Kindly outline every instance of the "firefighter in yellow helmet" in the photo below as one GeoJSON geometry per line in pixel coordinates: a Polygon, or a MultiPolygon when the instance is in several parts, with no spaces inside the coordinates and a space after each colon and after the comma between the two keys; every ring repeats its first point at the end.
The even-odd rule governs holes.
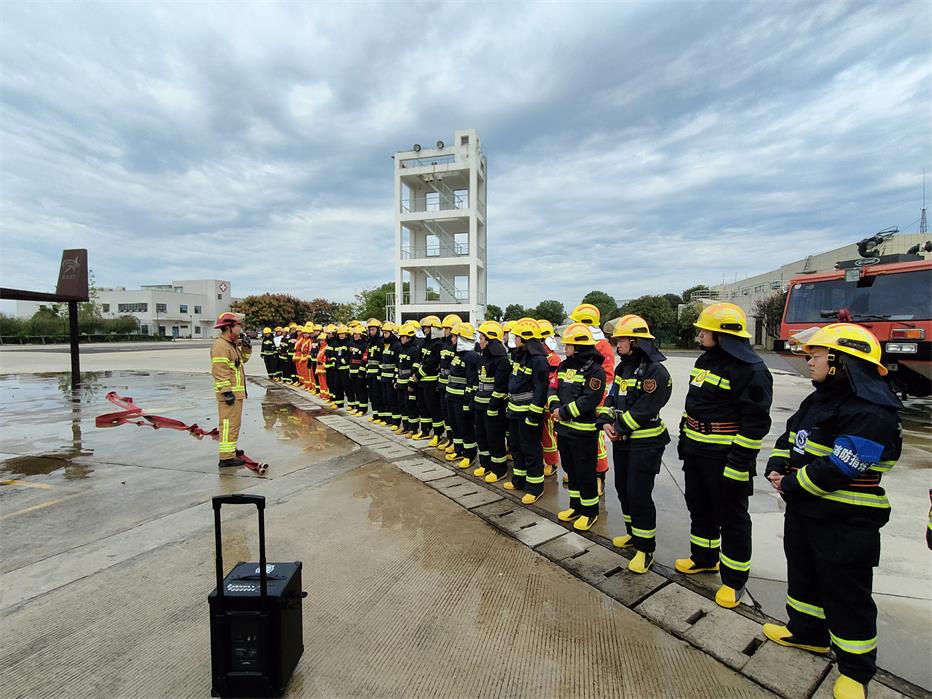
{"type": "Polygon", "coordinates": [[[292,381],[292,365],[290,349],[290,330],[287,325],[282,327],[282,334],[277,349],[278,365],[280,373],[280,381],[289,385],[292,381]]]}
{"type": "Polygon", "coordinates": [[[371,414],[367,419],[371,422],[376,422],[382,418],[383,393],[379,379],[379,370],[382,342],[382,322],[375,318],[369,318],[366,322],[366,341],[367,345],[366,358],[366,373],[368,384],[368,396],[371,407],[371,414]]]}
{"type": "Polygon", "coordinates": [[[453,328],[463,320],[456,314],[448,314],[442,319],[441,326],[443,336],[441,341],[440,358],[438,369],[438,391],[440,399],[441,416],[444,422],[442,436],[436,445],[437,449],[445,453],[453,453],[452,423],[446,412],[447,406],[446,389],[452,361],[455,355],[456,338],[452,334],[453,328]]]}
{"type": "MultiPolygon", "coordinates": [[[[556,474],[559,461],[558,448],[555,427],[549,411],[545,410],[542,425],[542,436],[541,441],[545,478],[556,474]]],[[[542,341],[546,352],[549,369],[549,380],[551,386],[555,386],[557,380],[556,376],[557,370],[562,360],[556,351],[557,345],[554,337],[555,329],[552,323],[546,319],[538,319],[538,324],[542,341]]]]}
{"type": "Polygon", "coordinates": [[[511,490],[523,490],[522,503],[528,505],[534,503],[542,496],[544,489],[544,468],[541,447],[541,422],[546,405],[549,386],[549,368],[544,347],[540,339],[539,326],[533,318],[522,318],[515,322],[511,332],[517,346],[512,358],[512,370],[509,378],[507,412],[509,423],[510,450],[514,461],[511,481],[505,484],[505,488],[511,490]]]}
{"type": "Polygon", "coordinates": [[[655,478],[659,472],[665,445],[671,440],[659,412],[669,400],[672,390],[672,379],[663,364],[666,358],[657,348],[647,322],[638,315],[624,315],[613,327],[612,340],[620,360],[615,368],[613,382],[604,404],[599,410],[598,425],[613,443],[612,451],[616,489],[623,511],[626,534],[613,538],[613,544],[620,548],[635,547],[636,553],[627,568],[634,573],[646,573],[653,563],[656,531],[656,510],[652,496],[655,478]]]}
{"type": "Polygon", "coordinates": [[[437,447],[443,434],[443,419],[440,406],[441,400],[438,389],[439,368],[443,346],[443,331],[441,319],[435,315],[429,315],[420,319],[420,326],[424,335],[421,347],[422,354],[417,373],[418,410],[420,417],[420,429],[415,439],[424,440],[431,439],[430,446],[437,447]]]}
{"type": "Polygon", "coordinates": [[[219,467],[239,467],[245,464],[237,452],[237,443],[244,401],[247,396],[245,369],[244,365],[251,357],[251,346],[248,340],[242,333],[243,316],[232,312],[225,312],[220,315],[214,327],[222,332],[214,342],[210,351],[212,375],[219,416],[219,467]]]}
{"type": "Polygon", "coordinates": [[[787,559],[788,584],[786,603],[788,625],[764,624],[763,633],[775,643],[821,654],[834,650],[840,674],[833,688],[836,699],[863,699],[876,669],[877,635],[876,608],[872,598],[872,571],[880,559],[880,530],[889,519],[891,509],[880,480],[899,458],[902,445],[900,417],[901,403],[883,378],[888,373],[881,361],[881,345],[868,329],[851,323],[834,323],[795,335],[807,355],[814,392],[805,398],[776,442],[767,464],[766,477],[786,502],[783,543],[787,559]]]}
{"type": "Polygon", "coordinates": [[[265,365],[268,378],[275,379],[276,364],[277,358],[273,332],[271,327],[264,327],[263,330],[260,353],[265,365]]]}
{"type": "Polygon", "coordinates": [[[366,414],[368,407],[368,380],[366,363],[368,351],[368,341],[366,337],[367,331],[364,325],[357,321],[350,327],[351,339],[349,343],[350,363],[350,378],[353,394],[353,401],[349,411],[356,415],[361,416],[366,414]]]}
{"type": "Polygon", "coordinates": [[[446,390],[447,398],[447,416],[452,426],[453,442],[453,450],[448,452],[445,457],[447,461],[456,461],[458,466],[465,469],[474,464],[476,458],[477,448],[474,419],[472,413],[472,401],[478,385],[478,354],[475,350],[475,331],[471,323],[459,322],[452,330],[452,336],[455,340],[455,354],[451,361],[446,390]]]}
{"type": "Polygon", "coordinates": [[[756,458],[771,425],[769,413],[772,400],[772,376],[762,360],[750,346],[746,315],[740,307],[729,303],[717,303],[705,308],[694,324],[699,330],[697,339],[704,353],[696,360],[686,398],[684,417],[681,421],[678,453],[684,464],[685,496],[691,519],[691,557],[675,560],[675,569],[686,574],[720,570],[722,584],[714,598],[721,607],[732,608],[740,603],[751,567],[751,520],[748,510],[748,499],[752,492],[756,458]]]}
{"type": "Polygon", "coordinates": [[[558,520],[572,523],[576,530],[588,531],[598,519],[599,509],[598,480],[596,470],[598,451],[597,411],[603,400],[605,376],[601,355],[595,347],[596,343],[590,326],[575,321],[565,329],[562,336],[566,357],[557,370],[557,386],[549,389],[548,407],[555,422],[561,463],[569,478],[569,508],[558,513],[558,520]]]}
{"type": "Polygon", "coordinates": [[[508,469],[506,435],[507,419],[506,415],[508,388],[511,366],[507,350],[501,342],[503,335],[502,325],[494,321],[485,321],[478,328],[480,349],[478,363],[477,389],[473,401],[478,453],[480,465],[473,471],[473,475],[484,478],[486,482],[493,483],[505,477],[508,469]]]}
{"type": "Polygon", "coordinates": [[[399,434],[412,439],[420,427],[420,421],[417,409],[417,402],[415,372],[420,361],[421,351],[416,337],[419,326],[417,322],[409,320],[400,326],[398,332],[400,347],[397,360],[397,371],[395,387],[400,415],[400,427],[399,434]]]}
{"type": "Polygon", "coordinates": [[[398,327],[394,322],[386,321],[381,328],[383,337],[380,355],[381,357],[379,377],[384,401],[381,419],[376,422],[388,426],[393,431],[398,431],[401,427],[401,407],[398,402],[395,386],[397,377],[398,356],[401,350],[401,345],[396,334],[398,327]]]}

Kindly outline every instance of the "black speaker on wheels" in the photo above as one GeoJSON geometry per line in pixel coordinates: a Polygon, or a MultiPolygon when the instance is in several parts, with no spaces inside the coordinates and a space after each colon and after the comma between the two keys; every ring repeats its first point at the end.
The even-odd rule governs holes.
{"type": "Polygon", "coordinates": [[[265,497],[238,493],[213,497],[215,532],[216,588],[209,596],[211,643],[212,697],[278,697],[282,695],[303,651],[302,600],[307,594],[302,591],[301,562],[266,563],[264,519],[265,497]],[[223,571],[220,509],[223,504],[252,504],[258,510],[259,562],[238,562],[224,578],[223,571]]]}

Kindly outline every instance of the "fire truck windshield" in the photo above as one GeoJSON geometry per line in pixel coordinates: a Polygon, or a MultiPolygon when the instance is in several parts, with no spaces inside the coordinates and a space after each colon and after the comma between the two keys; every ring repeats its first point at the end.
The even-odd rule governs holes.
{"type": "Polygon", "coordinates": [[[910,272],[866,276],[857,282],[849,282],[842,279],[795,283],[790,290],[790,297],[785,319],[786,323],[826,323],[839,309],[847,308],[854,320],[932,320],[932,270],[927,269],[910,272]]]}

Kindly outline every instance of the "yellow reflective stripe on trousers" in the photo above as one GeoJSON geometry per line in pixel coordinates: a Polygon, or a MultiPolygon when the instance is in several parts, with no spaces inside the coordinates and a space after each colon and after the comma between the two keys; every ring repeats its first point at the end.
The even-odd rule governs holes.
{"type": "Polygon", "coordinates": [[[632,527],[632,534],[637,537],[647,539],[654,538],[656,534],[656,528],[647,530],[634,527],[632,527]]]}
{"type": "Polygon", "coordinates": [[[734,436],[734,443],[740,446],[750,449],[760,449],[762,445],[762,439],[752,439],[739,434],[734,436]]]}
{"type": "Polygon", "coordinates": [[[704,548],[717,549],[721,546],[721,538],[711,539],[707,539],[691,534],[690,539],[691,543],[704,548]]]}
{"type": "Polygon", "coordinates": [[[635,430],[639,429],[640,425],[635,419],[631,416],[630,411],[626,411],[620,416],[624,422],[630,429],[635,430]]]}
{"type": "Polygon", "coordinates": [[[723,471],[723,476],[736,481],[748,482],[750,478],[749,472],[734,469],[726,466],[723,471]]]}
{"type": "Polygon", "coordinates": [[[821,619],[826,619],[824,609],[820,607],[797,600],[788,595],[786,595],[787,605],[799,612],[805,614],[821,619]]]}
{"type": "Polygon", "coordinates": [[[736,561],[727,557],[722,553],[720,553],[720,562],[733,570],[741,572],[746,572],[750,570],[751,564],[750,560],[745,562],[741,561],[736,561]]]}
{"type": "Polygon", "coordinates": [[[875,650],[877,646],[877,637],[865,640],[852,640],[842,639],[830,631],[829,632],[832,643],[840,649],[853,654],[864,654],[875,650]]]}
{"type": "Polygon", "coordinates": [[[730,445],[734,440],[735,435],[717,434],[704,434],[693,430],[687,427],[683,427],[683,434],[689,438],[695,441],[704,443],[715,444],[730,445]]]}
{"type": "Polygon", "coordinates": [[[587,499],[580,497],[580,504],[583,506],[589,506],[587,507],[595,506],[599,504],[599,498],[597,495],[595,498],[591,498],[587,499]]]}

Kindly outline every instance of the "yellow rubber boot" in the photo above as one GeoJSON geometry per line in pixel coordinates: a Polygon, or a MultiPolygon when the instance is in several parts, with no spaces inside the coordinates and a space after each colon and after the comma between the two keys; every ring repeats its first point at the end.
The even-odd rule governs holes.
{"type": "Polygon", "coordinates": [[[556,474],[556,467],[545,463],[544,468],[544,477],[550,477],[556,474]]]}
{"type": "MultiPolygon", "coordinates": [[[[485,474],[484,479],[485,483],[494,483],[504,478],[506,476],[502,475],[501,476],[494,474],[496,473],[490,471],[485,474]]],[[[512,484],[508,483],[504,484],[505,489],[514,489],[507,487],[512,484]]]]}
{"type": "Polygon", "coordinates": [[[458,459],[457,455],[456,454],[451,452],[452,453],[447,453],[444,457],[446,461],[451,462],[452,462],[458,459]]]}
{"type": "Polygon", "coordinates": [[[486,474],[486,469],[482,466],[478,466],[471,474],[477,477],[484,477],[486,474]]]}
{"type": "Polygon", "coordinates": [[[512,491],[517,489],[514,483],[510,481],[509,482],[504,483],[503,488],[507,490],[512,491]]]}
{"type": "Polygon", "coordinates": [[[638,551],[628,565],[628,570],[638,574],[642,574],[647,573],[653,562],[653,554],[641,551],[638,551]]]}
{"type": "Polygon", "coordinates": [[[744,588],[736,589],[723,584],[716,593],[715,600],[718,605],[725,608],[734,608],[739,605],[744,592],[744,588]]]}
{"type": "Polygon", "coordinates": [[[447,453],[453,453],[455,450],[455,446],[454,444],[450,444],[443,450],[447,453]]]}
{"type": "Polygon", "coordinates": [[[833,694],[835,699],[866,699],[866,686],[849,677],[840,674],[833,687],[833,694]]]}
{"type": "Polygon", "coordinates": [[[580,516],[574,523],[574,529],[581,531],[588,531],[598,521],[598,515],[590,517],[588,516],[580,516]]]}
{"type": "Polygon", "coordinates": [[[529,505],[535,503],[542,497],[543,493],[537,494],[526,493],[522,498],[521,502],[525,505],[529,505]]]}
{"type": "Polygon", "coordinates": [[[438,436],[434,436],[432,440],[430,442],[428,446],[431,447],[437,447],[439,442],[438,436]]]}
{"type": "Polygon", "coordinates": [[[571,522],[580,517],[573,508],[569,509],[558,512],[557,516],[560,521],[567,522],[571,522]]]}
{"type": "Polygon", "coordinates": [[[612,543],[615,547],[623,549],[629,548],[633,546],[632,539],[631,535],[626,534],[612,538],[612,543]]]}
{"type": "Polygon", "coordinates": [[[676,559],[674,567],[678,572],[686,574],[692,574],[704,572],[717,572],[720,564],[716,563],[712,566],[702,567],[695,564],[690,557],[684,559],[676,559]]]}
{"type": "Polygon", "coordinates": [[[831,649],[827,646],[822,646],[800,643],[793,636],[787,627],[775,624],[765,623],[762,628],[764,635],[773,642],[783,646],[798,648],[817,654],[827,654],[831,649]]]}
{"type": "Polygon", "coordinates": [[[466,469],[473,465],[473,460],[468,457],[463,457],[458,464],[459,469],[466,469]]]}

